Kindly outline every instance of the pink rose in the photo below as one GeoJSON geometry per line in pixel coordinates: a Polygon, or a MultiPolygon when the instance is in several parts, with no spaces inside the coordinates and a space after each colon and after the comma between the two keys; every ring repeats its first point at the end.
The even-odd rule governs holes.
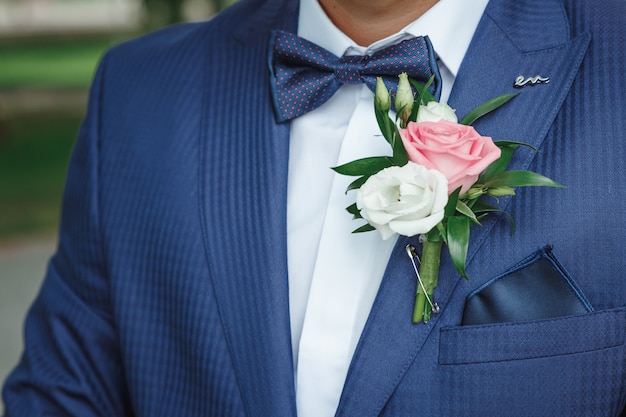
{"type": "Polygon", "coordinates": [[[501,152],[490,137],[480,136],[473,127],[443,120],[438,122],[410,122],[405,129],[401,129],[401,136],[409,157],[410,161],[424,166],[429,169],[436,169],[445,175],[448,180],[448,193],[451,193],[461,185],[461,194],[465,193],[477,180],[480,173],[486,169],[489,165],[500,157],[501,152]]]}

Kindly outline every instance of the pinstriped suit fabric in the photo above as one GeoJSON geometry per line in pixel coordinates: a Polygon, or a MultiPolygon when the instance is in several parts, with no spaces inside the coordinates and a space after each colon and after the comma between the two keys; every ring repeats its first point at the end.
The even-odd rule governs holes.
{"type": "Polygon", "coordinates": [[[132,407],[137,415],[175,415],[236,414],[232,399],[239,396],[235,381],[227,376],[232,366],[225,343],[213,343],[223,338],[222,330],[213,325],[217,313],[205,261],[199,254],[203,245],[199,232],[197,171],[198,167],[198,129],[201,123],[202,95],[197,86],[207,69],[200,60],[204,37],[197,28],[182,34],[161,33],[140,48],[120,48],[119,69],[104,61],[105,77],[110,85],[116,87],[103,99],[114,101],[114,105],[102,110],[102,138],[116,138],[101,142],[101,177],[107,179],[101,188],[101,201],[110,201],[110,211],[102,214],[102,227],[108,235],[106,249],[109,276],[117,278],[110,283],[115,299],[112,306],[118,323],[121,351],[125,364],[125,376],[134,400],[132,407]],[[163,77],[156,80],[145,76],[156,69],[163,72],[163,77]],[[163,42],[164,48],[152,49],[163,42]]]}
{"type": "Polygon", "coordinates": [[[287,415],[293,412],[293,393],[287,299],[288,295],[286,262],[285,221],[286,158],[288,153],[288,125],[275,126],[273,116],[266,63],[268,43],[266,36],[246,44],[223,44],[224,54],[235,54],[236,61],[224,64],[215,76],[219,77],[214,84],[220,91],[209,92],[210,108],[219,109],[218,117],[230,118],[234,122],[223,125],[207,123],[202,141],[206,144],[204,168],[201,174],[207,233],[206,248],[212,263],[212,273],[217,277],[230,277],[225,280],[219,279],[213,280],[223,296],[235,302],[220,311],[227,321],[226,330],[230,346],[241,367],[236,369],[249,403],[259,408],[246,410],[249,415],[287,415]],[[251,296],[245,299],[245,305],[238,305],[243,286],[247,288],[251,296]],[[245,375],[250,372],[262,376],[263,385],[245,375]],[[233,101],[232,95],[236,92],[241,94],[234,100],[235,106],[221,106],[223,102],[233,101]],[[285,404],[278,403],[270,398],[284,398],[285,404]],[[231,215],[233,207],[237,207],[237,215],[231,215]],[[214,163],[216,156],[222,163],[214,163]],[[258,343],[260,338],[268,343],[258,343]]]}
{"type": "MultiPolygon", "coordinates": [[[[293,416],[295,407],[288,309],[285,216],[289,125],[275,123],[270,95],[267,44],[272,28],[294,29],[296,1],[242,2],[208,23],[176,26],[118,46],[103,58],[92,88],[89,112],[76,145],[68,174],[59,247],[26,324],[26,352],[6,384],[3,393],[8,416],[293,416]]],[[[415,278],[401,241],[393,254],[354,357],[338,409],[337,416],[618,416],[626,399],[626,356],[624,345],[626,323],[625,226],[621,201],[626,193],[626,96],[624,86],[626,1],[587,2],[582,0],[494,0],[489,4],[449,99],[460,115],[487,98],[511,91],[515,76],[550,76],[550,83],[526,88],[506,108],[475,123],[484,135],[533,143],[541,151],[519,150],[512,164],[516,169],[533,169],[566,184],[567,189],[525,189],[518,197],[501,201],[518,221],[512,237],[505,217],[491,220],[473,232],[468,271],[472,281],[459,280],[449,259],[444,256],[437,299],[443,310],[426,325],[410,325],[415,278]],[[547,243],[554,245],[554,253],[593,304],[594,314],[514,324],[459,327],[466,295],[547,243]]]]}

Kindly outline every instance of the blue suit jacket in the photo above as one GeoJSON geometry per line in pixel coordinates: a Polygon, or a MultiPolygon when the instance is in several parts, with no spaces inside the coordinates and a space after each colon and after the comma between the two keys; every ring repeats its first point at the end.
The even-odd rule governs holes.
{"type": "MultiPolygon", "coordinates": [[[[297,2],[288,0],[250,1],[236,5],[210,22],[173,27],[124,44],[106,54],[95,77],[89,107],[69,168],[59,246],[26,322],[26,351],[3,389],[8,416],[242,416],[293,417],[296,413],[289,326],[286,236],[286,191],[289,125],[275,123],[268,84],[267,49],[269,31],[274,28],[296,29],[297,2]]],[[[512,237],[506,219],[497,217],[474,230],[467,269],[471,282],[461,279],[444,256],[437,296],[442,311],[426,325],[410,324],[415,279],[401,239],[393,254],[349,370],[337,416],[617,416],[626,402],[626,278],[624,200],[626,193],[626,90],[624,86],[626,1],[618,0],[493,0],[487,8],[458,75],[450,100],[460,116],[482,101],[512,91],[516,76],[550,76],[550,83],[525,88],[509,105],[475,123],[481,134],[530,143],[541,151],[518,150],[511,168],[536,170],[568,186],[564,189],[523,188],[515,199],[500,199],[518,222],[512,237]],[[460,326],[466,296],[544,245],[553,245],[553,254],[577,283],[596,311],[576,316],[486,325],[460,326]]]]}

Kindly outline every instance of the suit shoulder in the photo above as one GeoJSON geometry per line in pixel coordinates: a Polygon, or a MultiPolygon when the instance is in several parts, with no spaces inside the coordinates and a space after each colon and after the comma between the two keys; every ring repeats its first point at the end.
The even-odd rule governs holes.
{"type": "Polygon", "coordinates": [[[626,36],[626,0],[605,0],[597,2],[591,2],[584,0],[564,0],[565,10],[570,22],[571,37],[575,37],[583,33],[590,37],[590,42],[587,52],[587,59],[582,67],[587,79],[593,73],[602,75],[604,82],[616,86],[620,85],[624,66],[626,62],[626,52],[623,41],[626,36]]]}
{"type": "Polygon", "coordinates": [[[198,50],[207,44],[213,31],[211,21],[198,23],[185,23],[164,28],[133,39],[125,41],[113,47],[105,53],[102,61],[106,61],[107,68],[112,69],[131,71],[149,67],[153,65],[160,65],[160,62],[173,62],[182,56],[198,50]]]}
{"type": "Polygon", "coordinates": [[[569,18],[575,35],[578,32],[590,32],[592,35],[616,33],[624,33],[626,26],[626,0],[605,0],[598,2],[591,2],[584,0],[564,0],[565,11],[569,18]]]}
{"type": "Polygon", "coordinates": [[[187,63],[191,60],[214,54],[220,45],[226,45],[230,42],[236,42],[237,31],[243,26],[253,10],[244,0],[241,4],[237,4],[220,13],[210,20],[200,22],[186,23],[166,27],[116,45],[106,52],[102,60],[106,62],[107,71],[142,72],[153,70],[162,71],[170,67],[177,67],[176,63],[187,63]]]}

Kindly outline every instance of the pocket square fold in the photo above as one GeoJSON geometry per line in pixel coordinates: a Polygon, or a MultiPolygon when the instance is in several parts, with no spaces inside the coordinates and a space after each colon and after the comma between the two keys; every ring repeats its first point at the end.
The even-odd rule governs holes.
{"type": "Polygon", "coordinates": [[[466,300],[462,321],[462,325],[473,325],[534,320],[583,314],[594,311],[592,307],[565,269],[559,263],[552,253],[552,247],[546,246],[501,275],[491,280],[470,294],[466,300]]]}

